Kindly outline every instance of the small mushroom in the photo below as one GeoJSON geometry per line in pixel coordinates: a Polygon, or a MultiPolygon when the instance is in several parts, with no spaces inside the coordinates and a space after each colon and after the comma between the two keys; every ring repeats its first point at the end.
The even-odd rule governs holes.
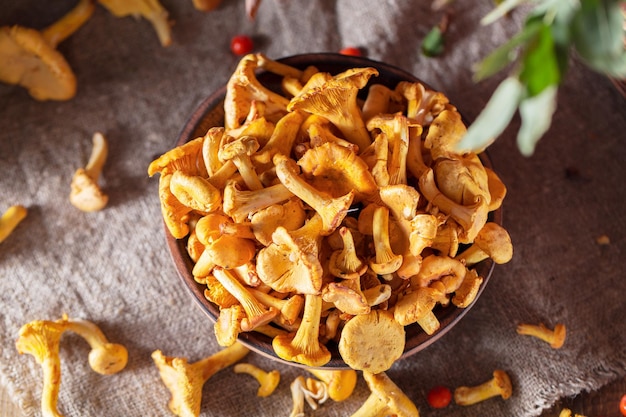
{"type": "Polygon", "coordinates": [[[322,305],[322,296],[315,294],[306,294],[302,321],[298,329],[295,333],[289,333],[281,335],[277,335],[272,342],[272,346],[277,356],[285,360],[298,363],[312,367],[319,367],[325,365],[331,358],[331,354],[326,347],[320,343],[319,338],[320,321],[322,305]]]}
{"type": "Polygon", "coordinates": [[[402,355],[405,344],[405,328],[395,320],[391,312],[383,310],[372,310],[369,314],[358,315],[348,320],[343,329],[338,346],[341,356],[345,363],[353,369],[377,373],[388,370],[395,361],[402,355]]]}
{"type": "Polygon", "coordinates": [[[455,257],[455,259],[462,261],[468,266],[474,265],[490,257],[496,264],[503,264],[508,262],[512,259],[513,253],[513,248],[509,234],[502,226],[494,222],[487,222],[481,229],[476,236],[471,246],[455,257]]]}
{"type": "Polygon", "coordinates": [[[335,198],[324,192],[318,190],[308,183],[298,175],[298,169],[296,162],[281,154],[277,154],[274,158],[274,162],[276,166],[276,173],[282,184],[288,189],[311,207],[321,216],[323,224],[322,233],[328,235],[337,228],[346,215],[354,199],[355,191],[352,190],[342,196],[335,198]]]}
{"type": "Polygon", "coordinates": [[[218,153],[219,158],[224,162],[232,160],[242,177],[244,182],[249,190],[258,190],[263,188],[263,185],[260,181],[251,160],[251,155],[255,153],[259,148],[259,144],[255,137],[249,136],[243,136],[231,142],[225,143],[220,149],[218,153]]]}
{"type": "Polygon", "coordinates": [[[272,121],[274,118],[279,119],[287,113],[287,107],[289,100],[281,95],[273,92],[261,84],[256,77],[255,71],[259,65],[260,55],[248,54],[242,58],[227,84],[226,94],[224,102],[226,132],[239,127],[250,111],[251,103],[256,101],[265,103],[265,117],[272,121]]]}
{"type": "Polygon", "coordinates": [[[425,198],[433,205],[437,207],[444,213],[451,216],[462,228],[462,232],[458,235],[460,243],[471,243],[487,221],[488,211],[488,203],[482,197],[477,197],[477,201],[471,205],[461,205],[443,194],[438,188],[434,176],[433,170],[429,167],[419,179],[419,188],[425,198]]]}
{"type": "Polygon", "coordinates": [[[404,326],[417,322],[427,335],[432,335],[440,328],[440,323],[433,311],[437,301],[438,291],[432,288],[426,287],[420,287],[405,295],[397,301],[394,307],[394,317],[397,322],[404,326]]]}
{"type": "Polygon", "coordinates": [[[444,110],[436,116],[429,128],[424,141],[425,148],[430,150],[431,155],[434,160],[452,155],[457,155],[456,146],[461,139],[465,134],[467,130],[465,125],[462,120],[460,113],[455,110],[444,110]]]}
{"type": "Polygon", "coordinates": [[[317,368],[307,368],[307,370],[317,378],[324,382],[328,387],[328,396],[334,401],[338,402],[343,401],[351,396],[356,386],[357,380],[357,374],[355,370],[351,369],[340,370],[317,368]]]}
{"type": "Polygon", "coordinates": [[[319,259],[319,253],[321,242],[322,219],[319,215],[315,215],[299,229],[292,231],[288,231],[283,227],[278,227],[272,236],[273,243],[259,250],[257,254],[257,271],[261,280],[267,285],[276,291],[284,293],[295,291],[301,294],[318,294],[322,286],[323,269],[319,259]]]}
{"type": "Polygon", "coordinates": [[[443,283],[446,293],[451,293],[457,290],[463,281],[467,270],[465,266],[461,261],[442,255],[437,255],[433,254],[427,256],[423,259],[421,268],[417,275],[411,278],[411,282],[420,287],[425,287],[430,285],[437,280],[443,283]]]}
{"type": "Polygon", "coordinates": [[[367,299],[360,288],[360,279],[346,279],[339,282],[332,282],[323,287],[322,296],[324,301],[334,304],[337,309],[344,313],[352,315],[368,314],[371,309],[367,299]]]}
{"type": "Polygon", "coordinates": [[[395,272],[401,267],[403,258],[401,254],[394,254],[390,244],[389,235],[389,209],[383,206],[379,206],[374,210],[373,221],[373,239],[375,251],[375,255],[374,259],[370,261],[369,266],[376,273],[386,277],[395,272]]]}
{"type": "Polygon", "coordinates": [[[506,400],[512,395],[512,387],[510,379],[506,372],[498,369],[493,372],[493,378],[486,382],[477,386],[471,387],[464,386],[456,388],[454,392],[454,399],[456,404],[465,406],[472,405],[493,397],[499,396],[506,400]]]}
{"type": "Polygon", "coordinates": [[[375,129],[379,129],[385,133],[391,148],[391,153],[388,160],[389,184],[407,184],[407,159],[409,143],[409,124],[406,116],[400,113],[391,115],[387,114],[374,116],[367,122],[367,129],[371,131],[375,129]]]}
{"type": "Polygon", "coordinates": [[[8,208],[3,214],[0,218],[0,243],[4,241],[13,231],[23,219],[27,216],[28,210],[24,206],[18,205],[13,205],[8,208]]]}
{"type": "Polygon", "coordinates": [[[142,17],[148,20],[152,25],[156,32],[162,46],[166,47],[172,43],[171,34],[171,24],[168,20],[169,12],[160,4],[159,0],[98,0],[98,2],[106,8],[110,13],[119,18],[129,16],[142,17]]]}
{"type": "Polygon", "coordinates": [[[517,326],[517,333],[521,335],[530,335],[546,342],[554,349],[558,349],[563,346],[566,336],[566,326],[561,323],[556,324],[553,331],[542,324],[536,325],[523,323],[517,326]]]}
{"type": "Polygon", "coordinates": [[[240,223],[257,212],[270,206],[284,202],[294,196],[293,193],[286,187],[280,183],[254,191],[240,190],[235,180],[229,180],[223,191],[223,211],[232,218],[236,223],[240,223]]]}
{"type": "Polygon", "coordinates": [[[56,50],[57,45],[83,26],[92,15],[95,8],[92,0],[80,0],[71,10],[60,19],[41,31],[16,25],[11,27],[0,27],[0,60],[3,64],[0,68],[0,81],[10,84],[18,84],[27,89],[30,95],[37,100],[68,100],[74,97],[76,92],[76,76],[62,54],[56,50]]]}
{"type": "Polygon", "coordinates": [[[189,175],[181,171],[176,171],[171,175],[170,186],[170,191],[182,204],[193,209],[203,213],[209,213],[218,209],[221,207],[221,192],[206,179],[197,175],[189,175]]]}
{"type": "Polygon", "coordinates": [[[296,162],[301,168],[303,174],[311,185],[330,194],[334,197],[339,197],[347,194],[354,190],[355,194],[354,200],[358,202],[363,200],[373,202],[378,201],[378,188],[375,180],[364,161],[349,148],[332,142],[328,142],[310,149],[296,162]]]}
{"type": "Polygon", "coordinates": [[[459,308],[467,308],[475,299],[484,280],[474,269],[467,269],[463,282],[455,292],[454,296],[452,299],[452,303],[459,308]]]}
{"type": "Polygon", "coordinates": [[[272,235],[278,226],[284,227],[288,232],[297,229],[303,225],[306,219],[306,213],[300,200],[296,199],[289,199],[286,203],[280,204],[275,204],[260,210],[253,214],[250,219],[251,227],[257,241],[259,241],[262,245],[267,246],[272,243],[272,235]]]}
{"type": "Polygon", "coordinates": [[[357,279],[364,274],[368,267],[367,263],[362,260],[357,253],[352,234],[349,228],[343,226],[339,229],[339,233],[342,239],[343,245],[342,249],[334,250],[330,257],[328,267],[330,273],[337,278],[348,279],[357,279]]]}
{"type": "Polygon", "coordinates": [[[362,118],[367,123],[371,118],[380,114],[392,113],[391,108],[392,103],[398,103],[402,101],[402,97],[400,93],[382,84],[375,83],[369,87],[367,96],[363,104],[362,111],[362,118]]]}
{"type": "Polygon", "coordinates": [[[371,76],[378,75],[378,71],[373,68],[355,68],[336,75],[327,80],[320,86],[309,87],[305,86],[300,94],[291,99],[287,108],[290,111],[298,109],[322,116],[331,121],[341,132],[346,139],[358,146],[360,151],[364,150],[372,142],[365,127],[357,101],[357,92],[365,86],[371,76]]]}
{"type": "Polygon", "coordinates": [[[324,382],[310,378],[305,378],[301,375],[295,378],[290,385],[290,388],[292,395],[293,406],[289,417],[300,417],[304,416],[304,406],[305,400],[311,409],[317,410],[320,404],[324,403],[329,398],[327,386],[324,382]]]}
{"type": "Polygon", "coordinates": [[[367,399],[356,412],[351,415],[351,417],[370,417],[392,415],[398,417],[419,417],[419,412],[417,408],[410,398],[391,380],[385,372],[374,373],[368,371],[364,371],[363,376],[371,392],[370,396],[367,399]]]}
{"type": "Polygon", "coordinates": [[[274,392],[280,381],[280,373],[276,369],[268,372],[250,363],[238,363],[234,365],[233,370],[236,373],[244,373],[250,375],[256,379],[259,384],[259,387],[257,391],[257,396],[262,397],[268,397],[274,392]]]}
{"type": "Polygon", "coordinates": [[[234,344],[200,360],[191,364],[184,358],[166,356],[159,350],[154,351],[151,356],[159,371],[161,379],[170,392],[171,396],[168,406],[171,412],[180,417],[197,417],[200,413],[202,397],[202,388],[206,381],[219,371],[234,364],[244,358],[250,351],[239,342],[234,344]]]}
{"type": "Polygon", "coordinates": [[[100,188],[98,184],[98,180],[107,157],[108,153],[108,146],[105,136],[97,131],[92,137],[93,145],[91,155],[85,168],[80,168],[75,171],[72,179],[70,196],[69,198],[72,205],[85,212],[89,212],[102,210],[108,204],[108,197],[100,188]]]}
{"type": "Polygon", "coordinates": [[[62,319],[56,321],[38,320],[27,323],[20,329],[16,347],[19,354],[30,353],[42,367],[43,373],[43,384],[41,406],[44,417],[57,417],[61,416],[57,410],[58,395],[61,382],[61,365],[59,353],[60,338],[66,330],[73,331],[86,340],[92,348],[89,354],[89,364],[94,371],[104,375],[109,375],[119,372],[127,365],[128,353],[125,347],[119,344],[110,343],[99,328],[91,322],[84,320],[71,320],[65,314],[62,319]]]}
{"type": "Polygon", "coordinates": [[[213,271],[213,275],[224,287],[228,291],[240,302],[246,313],[247,317],[241,320],[241,329],[244,331],[249,331],[260,325],[266,324],[273,320],[281,312],[273,307],[267,307],[254,297],[246,287],[238,281],[236,277],[232,275],[232,273],[225,269],[220,267],[215,267],[213,271]]]}

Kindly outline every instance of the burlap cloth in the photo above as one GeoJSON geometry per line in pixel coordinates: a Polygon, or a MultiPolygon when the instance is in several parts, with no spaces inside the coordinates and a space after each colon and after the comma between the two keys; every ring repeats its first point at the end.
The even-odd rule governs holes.
{"type": "MultiPolygon", "coordinates": [[[[87,25],[59,46],[78,76],[78,95],[69,102],[35,102],[21,88],[0,85],[0,210],[17,203],[29,207],[28,217],[0,248],[0,381],[28,416],[39,415],[42,370],[30,355],[19,356],[14,343],[20,326],[34,319],[59,319],[63,313],[97,322],[109,339],[129,347],[129,365],[121,374],[105,377],[90,371],[87,362],[88,345],[69,333],[61,341],[62,377],[58,408],[65,416],[168,416],[168,394],[149,355],[155,349],[194,361],[218,350],[209,321],[181,284],[165,246],[155,179],[149,179],[145,170],[152,159],[172,146],[184,122],[203,98],[224,84],[239,59],[229,52],[230,38],[241,31],[255,35],[257,48],[273,58],[306,52],[335,51],[346,45],[364,46],[369,57],[403,68],[445,92],[469,120],[478,115],[499,79],[473,84],[471,65],[517,30],[522,17],[518,14],[485,28],[477,22],[490,9],[492,1],[458,2],[449,33],[446,54],[433,60],[420,55],[420,41],[441,16],[429,10],[430,1],[264,1],[254,24],[246,19],[241,1],[224,1],[219,10],[205,15],[193,9],[191,1],[162,1],[175,21],[173,46],[162,48],[147,20],[115,19],[100,6],[87,25]],[[102,131],[110,141],[110,153],[101,181],[111,200],[105,211],[89,214],[77,211],[67,200],[73,171],[87,162],[93,132],[102,131]]],[[[626,103],[605,78],[574,61],[559,94],[559,105],[552,127],[531,159],[519,155],[512,130],[490,148],[490,155],[509,192],[505,201],[504,222],[515,245],[514,260],[497,268],[481,298],[458,325],[428,349],[396,364],[387,373],[415,402],[424,416],[536,416],[560,398],[595,389],[626,374],[625,243],[626,103]],[[424,396],[433,385],[474,385],[489,379],[495,367],[509,371],[515,390],[510,400],[493,399],[466,409],[456,405],[439,412],[428,407],[424,396]],[[535,339],[516,335],[515,328],[519,322],[565,323],[569,332],[564,348],[555,351],[535,339]],[[605,234],[611,243],[601,245],[595,240],[605,234]]],[[[289,382],[305,372],[252,354],[246,359],[266,369],[278,368],[283,380],[274,396],[257,399],[255,381],[226,369],[205,384],[202,416],[288,416],[291,405],[289,382]]],[[[73,4],[70,0],[47,2],[13,0],[0,7],[0,25],[17,23],[40,28],[52,22],[73,4]]],[[[352,397],[343,403],[326,402],[314,415],[349,416],[369,395],[362,379],[352,397]]]]}

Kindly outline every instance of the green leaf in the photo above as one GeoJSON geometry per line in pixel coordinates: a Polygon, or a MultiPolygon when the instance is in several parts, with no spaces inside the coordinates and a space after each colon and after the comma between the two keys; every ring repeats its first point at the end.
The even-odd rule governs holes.
{"type": "Polygon", "coordinates": [[[546,88],[539,94],[533,97],[529,97],[522,100],[519,105],[519,110],[522,122],[517,137],[517,142],[518,148],[523,155],[527,156],[531,156],[534,152],[537,143],[549,128],[551,124],[553,114],[557,106],[557,92],[558,88],[555,84],[546,88]]]}
{"type": "Polygon", "coordinates": [[[551,28],[547,24],[542,24],[536,35],[527,45],[522,62],[522,68],[519,77],[521,82],[526,85],[529,95],[534,96],[539,94],[546,88],[553,85],[558,85],[561,79],[560,67],[551,28]]]}
{"type": "Polygon", "coordinates": [[[422,51],[425,56],[432,57],[437,56],[443,53],[444,49],[444,35],[439,26],[435,26],[425,37],[422,44],[422,51]]]}
{"type": "Polygon", "coordinates": [[[526,43],[535,36],[541,27],[541,22],[534,20],[527,22],[519,33],[514,36],[506,43],[499,47],[474,67],[474,79],[476,82],[482,80],[491,76],[503,69],[516,59],[515,49],[526,43]]]}
{"type": "Polygon", "coordinates": [[[500,83],[492,95],[489,101],[473,123],[469,127],[465,135],[456,146],[457,150],[461,152],[480,152],[492,143],[504,130],[508,126],[516,111],[520,102],[524,96],[525,88],[516,77],[508,77],[500,83]]]}
{"type": "Polygon", "coordinates": [[[581,58],[594,70],[619,78],[626,78],[626,51],[624,47],[624,17],[620,8],[620,0],[581,0],[581,7],[573,20],[571,33],[574,46],[581,58]]]}

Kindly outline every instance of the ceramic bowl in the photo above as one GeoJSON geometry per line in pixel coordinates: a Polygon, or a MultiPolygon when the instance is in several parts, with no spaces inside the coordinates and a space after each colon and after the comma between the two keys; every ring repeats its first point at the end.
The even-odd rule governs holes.
{"type": "MultiPolygon", "coordinates": [[[[291,56],[277,60],[287,64],[302,69],[314,64],[320,71],[336,74],[351,68],[371,66],[379,70],[379,75],[371,79],[370,83],[380,83],[392,88],[400,81],[420,82],[426,86],[429,84],[411,74],[393,66],[361,57],[355,57],[326,53],[318,53],[291,56]]],[[[175,145],[176,147],[205,134],[210,127],[223,126],[224,112],[223,105],[226,89],[225,85],[203,100],[184,125],[175,145]]],[[[197,283],[192,275],[193,262],[186,251],[186,239],[175,240],[166,228],[165,233],[168,248],[183,285],[189,290],[194,300],[214,323],[219,313],[217,306],[207,300],[203,294],[205,286],[197,283]]],[[[434,311],[441,325],[437,332],[429,336],[416,324],[406,326],[406,343],[402,359],[415,354],[439,340],[470,311],[471,305],[463,309],[450,305],[446,307],[437,306],[434,311]]],[[[255,352],[293,366],[303,366],[296,363],[286,361],[278,357],[272,349],[272,340],[263,334],[252,332],[240,333],[239,341],[255,352]]],[[[494,264],[491,260],[485,260],[476,267],[479,274],[484,280],[476,299],[480,296],[491,276],[494,264]]],[[[280,81],[279,77],[270,73],[261,73],[256,76],[264,85],[279,91],[280,81]]],[[[335,346],[328,346],[332,353],[332,359],[324,368],[336,369],[347,368],[335,346]]],[[[500,224],[502,220],[502,210],[498,210],[490,213],[490,220],[500,224]]],[[[480,155],[484,165],[491,168],[491,162],[484,153],[480,155]]],[[[360,91],[364,97],[369,85],[360,91]]]]}

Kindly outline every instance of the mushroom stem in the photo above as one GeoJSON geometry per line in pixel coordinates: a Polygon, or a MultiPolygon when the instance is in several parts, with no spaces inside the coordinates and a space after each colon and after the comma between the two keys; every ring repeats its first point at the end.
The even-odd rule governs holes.
{"type": "Polygon", "coordinates": [[[389,410],[385,402],[381,399],[375,394],[371,393],[366,400],[356,412],[351,415],[351,417],[374,417],[386,415],[389,410]]]}
{"type": "Polygon", "coordinates": [[[281,312],[273,307],[266,307],[252,295],[252,293],[243,286],[232,273],[222,267],[216,266],[213,270],[213,275],[224,287],[231,294],[239,301],[246,312],[247,317],[241,320],[241,327],[243,331],[248,331],[253,330],[256,326],[269,323],[272,320],[281,312]]]}
{"type": "Polygon", "coordinates": [[[239,361],[249,353],[249,349],[240,343],[234,343],[234,344],[194,363],[194,367],[202,370],[201,375],[204,383],[219,371],[239,361]]]}
{"type": "Polygon", "coordinates": [[[276,388],[280,380],[280,374],[276,369],[268,372],[249,363],[237,363],[233,369],[235,373],[245,373],[255,378],[260,385],[257,391],[257,396],[262,397],[266,397],[272,394],[276,388]]]}
{"type": "Polygon", "coordinates": [[[485,400],[496,396],[500,396],[506,400],[512,395],[512,388],[510,379],[507,373],[502,370],[495,370],[493,373],[493,378],[479,385],[472,387],[461,386],[456,389],[454,393],[455,402],[459,405],[472,405],[485,400]]]}
{"type": "Polygon", "coordinates": [[[106,139],[102,133],[96,131],[92,138],[93,145],[89,160],[84,168],[90,178],[97,182],[107,158],[108,154],[108,145],[106,139]]]}
{"type": "Polygon", "coordinates": [[[529,324],[519,324],[517,327],[517,333],[521,335],[529,335],[549,343],[552,348],[557,349],[561,348],[564,343],[566,335],[566,329],[565,324],[557,323],[553,331],[542,324],[537,325],[529,324]]]}
{"type": "Polygon", "coordinates": [[[61,381],[61,365],[59,355],[59,347],[60,339],[65,329],[64,323],[39,320],[28,323],[21,328],[19,332],[19,336],[16,342],[16,348],[20,354],[28,353],[34,356],[37,362],[41,365],[43,373],[43,383],[41,401],[42,415],[45,417],[63,417],[57,410],[58,397],[61,381]]]}
{"type": "Polygon", "coordinates": [[[60,19],[41,31],[42,35],[46,41],[51,47],[56,48],[57,45],[77,31],[92,15],[95,9],[95,5],[93,0],[80,0],[77,5],[60,19]]]}
{"type": "Polygon", "coordinates": [[[244,221],[249,215],[275,204],[280,203],[292,197],[293,193],[282,184],[278,184],[258,190],[252,191],[242,191],[237,188],[236,182],[231,180],[227,184],[224,190],[223,201],[223,208],[225,213],[232,217],[235,222],[240,223],[244,221]]]}
{"type": "Polygon", "coordinates": [[[15,205],[8,208],[5,212],[0,219],[0,243],[4,241],[12,232],[22,220],[26,217],[27,213],[27,209],[20,205],[15,205]]]}
{"type": "Polygon", "coordinates": [[[375,249],[375,259],[370,262],[370,268],[375,272],[380,275],[386,276],[395,272],[401,267],[403,258],[402,255],[398,255],[394,254],[390,244],[389,231],[389,208],[380,206],[375,209],[373,216],[373,238],[375,249]]]}
{"type": "Polygon", "coordinates": [[[438,207],[442,212],[451,216],[463,228],[463,232],[459,237],[460,243],[471,243],[487,221],[488,211],[488,204],[479,195],[475,204],[469,205],[462,205],[455,202],[441,192],[438,188],[435,181],[433,169],[428,168],[419,179],[419,188],[422,193],[431,204],[438,207]]]}
{"type": "Polygon", "coordinates": [[[315,367],[324,366],[331,358],[331,354],[326,347],[319,342],[319,336],[320,320],[323,300],[321,296],[316,294],[305,294],[305,301],[304,310],[301,323],[296,332],[276,336],[273,340],[272,345],[276,354],[281,358],[285,360],[300,363],[308,366],[315,367]]]}
{"type": "Polygon", "coordinates": [[[346,279],[357,279],[367,271],[367,264],[358,257],[353,237],[351,231],[346,227],[341,227],[339,231],[343,244],[343,248],[333,252],[331,255],[329,265],[329,271],[336,277],[346,279]]]}
{"type": "Polygon", "coordinates": [[[293,193],[310,206],[322,217],[323,223],[323,234],[328,234],[332,233],[345,217],[351,205],[356,192],[352,191],[338,198],[333,198],[327,194],[316,189],[297,175],[297,168],[296,162],[281,154],[276,154],[273,160],[276,167],[276,173],[281,183],[293,193]]]}
{"type": "Polygon", "coordinates": [[[389,378],[385,372],[375,373],[364,371],[363,376],[367,383],[371,391],[371,395],[356,413],[350,417],[372,417],[384,415],[393,415],[399,417],[419,417],[419,412],[416,406],[406,394],[389,378]]]}
{"type": "Polygon", "coordinates": [[[177,416],[196,417],[200,414],[202,395],[202,387],[206,381],[219,371],[237,362],[247,355],[250,351],[244,346],[237,342],[232,345],[194,363],[190,365],[185,358],[167,357],[159,350],[154,351],[151,356],[158,369],[161,378],[171,394],[171,398],[168,404],[169,409],[177,416]]]}
{"type": "Polygon", "coordinates": [[[89,344],[92,349],[89,354],[89,363],[92,369],[96,372],[105,375],[113,374],[119,372],[126,366],[128,359],[128,353],[126,348],[122,345],[109,342],[101,330],[93,323],[83,320],[68,320],[66,323],[67,329],[79,335],[89,344]]]}

